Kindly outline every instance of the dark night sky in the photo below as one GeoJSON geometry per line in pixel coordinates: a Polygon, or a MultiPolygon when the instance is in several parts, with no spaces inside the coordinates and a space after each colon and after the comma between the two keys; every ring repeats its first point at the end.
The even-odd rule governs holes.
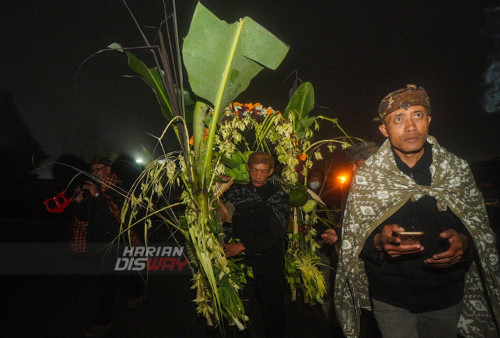
{"type": "MultiPolygon", "coordinates": [[[[382,142],[382,138],[372,122],[378,103],[385,94],[408,83],[416,83],[425,87],[430,95],[433,112],[431,131],[445,147],[470,161],[500,157],[500,144],[497,140],[500,121],[500,113],[486,113],[482,106],[484,77],[495,51],[493,42],[481,33],[486,21],[483,8],[493,6],[493,2],[471,1],[351,1],[275,1],[211,0],[201,2],[221,18],[231,23],[243,16],[250,16],[291,46],[290,52],[276,72],[265,70],[252,83],[249,90],[239,97],[238,101],[256,101],[281,109],[285,108],[292,79],[288,77],[295,69],[302,80],[312,82],[316,92],[316,104],[332,109],[330,115],[339,118],[342,125],[351,135],[382,142]]],[[[124,56],[118,53],[100,54],[84,64],[77,76],[77,68],[88,56],[114,42],[118,42],[125,46],[140,46],[142,41],[123,3],[118,0],[63,1],[9,0],[3,3],[1,30],[0,85],[2,90],[12,92],[17,107],[29,128],[44,150],[53,157],[71,152],[86,158],[97,152],[124,152],[132,156],[139,156],[143,145],[151,149],[154,140],[146,133],[159,134],[165,124],[152,92],[139,80],[121,77],[130,73],[124,56]]],[[[162,13],[162,2],[155,0],[133,0],[129,4],[143,26],[158,26],[162,13]]],[[[181,35],[185,36],[196,1],[180,0],[178,4],[181,35]]],[[[334,135],[335,131],[328,129],[324,133],[334,135]]],[[[155,31],[151,29],[147,33],[152,37],[155,31]]]]}

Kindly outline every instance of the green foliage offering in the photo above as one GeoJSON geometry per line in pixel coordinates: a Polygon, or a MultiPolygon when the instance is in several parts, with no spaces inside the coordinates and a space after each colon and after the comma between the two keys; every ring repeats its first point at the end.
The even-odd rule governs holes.
{"type": "MultiPolygon", "coordinates": [[[[259,103],[240,104],[232,101],[247,88],[250,82],[264,67],[276,69],[287,53],[289,47],[247,16],[232,25],[220,20],[204,7],[198,3],[182,49],[182,53],[192,92],[200,99],[195,102],[191,139],[189,135],[188,116],[185,108],[189,101],[183,83],[174,83],[174,79],[182,78],[182,71],[176,77],[172,75],[175,56],[180,57],[180,49],[167,51],[159,31],[159,46],[153,46],[144,37],[154,56],[156,67],[150,67],[127,51],[129,65],[155,93],[164,115],[169,122],[158,141],[161,147],[164,136],[170,127],[174,128],[182,151],[165,154],[151,163],[142,174],[132,188],[122,210],[123,232],[143,222],[145,229],[145,242],[153,224],[162,223],[181,233],[188,243],[193,274],[193,287],[196,291],[197,312],[205,317],[209,325],[221,326],[226,322],[243,330],[248,320],[239,293],[253,273],[237,258],[227,258],[223,250],[224,236],[221,223],[217,214],[219,197],[233,182],[242,183],[249,181],[246,163],[251,152],[261,150],[272,153],[283,168],[279,179],[287,193],[290,187],[299,187],[298,172],[302,171],[305,177],[314,159],[321,159],[320,147],[324,145],[333,150],[337,145],[348,146],[350,139],[335,119],[310,115],[314,105],[314,91],[311,83],[304,83],[298,88],[283,114],[259,103]],[[332,139],[313,142],[313,127],[319,128],[319,120],[327,120],[340,130],[343,135],[332,139]],[[244,132],[254,131],[255,144],[251,145],[245,141],[244,132]],[[183,191],[176,203],[171,203],[170,193],[175,190],[183,191]],[[221,183],[219,178],[224,175],[232,177],[229,183],[221,183]],[[182,205],[182,213],[173,211],[182,205]]],[[[312,301],[320,301],[325,291],[324,280],[318,270],[317,244],[313,239],[314,232],[311,227],[318,219],[315,213],[316,205],[309,203],[307,213],[300,208],[310,199],[301,186],[293,220],[294,229],[287,255],[287,277],[292,288],[301,287],[312,301]],[[299,233],[299,226],[307,230],[299,233]]],[[[122,52],[127,50],[116,43],[109,47],[122,52]]],[[[174,1],[174,30],[176,34],[174,1]]]]}
{"type": "MultiPolygon", "coordinates": [[[[163,114],[169,122],[164,132],[158,139],[160,145],[167,130],[173,126],[183,152],[166,154],[149,165],[131,190],[122,210],[122,219],[124,231],[144,221],[146,235],[154,222],[159,221],[172,227],[183,234],[189,244],[191,261],[193,265],[193,287],[196,291],[197,311],[205,317],[209,325],[222,326],[224,321],[243,330],[247,319],[239,294],[251,273],[245,265],[234,259],[227,259],[222,248],[223,242],[221,224],[216,216],[217,197],[221,192],[217,177],[227,172],[220,160],[230,160],[237,164],[227,171],[239,181],[249,180],[243,164],[248,158],[249,152],[234,155],[222,152],[226,159],[213,155],[215,137],[224,107],[247,88],[252,78],[266,67],[274,70],[281,62],[290,48],[250,18],[245,18],[233,24],[228,24],[220,20],[199,3],[194,13],[189,32],[184,41],[182,52],[192,92],[201,99],[195,103],[191,141],[187,124],[189,117],[185,109],[188,102],[182,82],[175,83],[176,79],[182,79],[182,71],[175,76],[176,65],[180,67],[180,49],[167,51],[161,31],[158,35],[159,46],[153,46],[141,31],[147,45],[153,54],[156,66],[151,68],[118,44],[110,45],[110,49],[126,53],[130,67],[155,93],[163,114]],[[182,189],[180,201],[184,208],[182,215],[174,213],[169,194],[177,187],[182,189]],[[206,115],[209,107],[213,115],[206,115]],[[214,107],[208,106],[205,102],[210,102],[214,107]]],[[[173,24],[166,14],[165,23],[173,25],[174,40],[178,41],[174,6],[173,24]]]]}

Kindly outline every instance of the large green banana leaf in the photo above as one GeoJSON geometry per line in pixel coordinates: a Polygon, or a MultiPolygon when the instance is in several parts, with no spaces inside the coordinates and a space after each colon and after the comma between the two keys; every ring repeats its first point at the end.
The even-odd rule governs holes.
{"type": "MultiPolygon", "coordinates": [[[[117,43],[114,43],[108,46],[108,48],[123,52],[127,55],[129,68],[137,73],[141,78],[153,91],[161,108],[162,113],[168,122],[173,118],[173,114],[169,98],[162,81],[160,73],[156,67],[152,68],[148,67],[144,62],[128,51],[124,51],[123,47],[117,43]]],[[[183,94],[186,107],[193,104],[191,97],[188,91],[184,90],[183,94]]],[[[193,111],[185,110],[186,119],[187,123],[192,121],[193,111]]]]}
{"type": "Polygon", "coordinates": [[[315,106],[314,89],[310,82],[305,82],[300,85],[295,92],[284,112],[284,115],[287,119],[290,114],[293,114],[294,129],[300,139],[305,136],[305,132],[311,125],[316,120],[316,116],[309,116],[309,114],[315,106]]]}
{"type": "MultiPolygon", "coordinates": [[[[246,17],[233,24],[229,24],[219,19],[202,5],[198,3],[194,13],[189,31],[184,41],[182,52],[185,67],[188,73],[191,89],[196,95],[213,104],[214,114],[210,122],[208,138],[205,144],[205,150],[197,149],[196,145],[202,143],[197,139],[201,137],[201,125],[194,125],[194,135],[195,153],[204,157],[197,160],[196,169],[200,178],[201,186],[205,186],[209,180],[212,155],[212,147],[217,123],[222,115],[222,110],[226,106],[248,87],[251,80],[265,67],[276,69],[288,52],[289,46],[284,43],[250,18],[246,17]]],[[[195,113],[194,121],[203,121],[203,112],[199,111],[200,116],[195,113]]]]}
{"type": "Polygon", "coordinates": [[[188,73],[190,86],[193,92],[200,97],[212,103],[216,111],[226,106],[248,87],[251,80],[265,67],[275,70],[288,52],[289,46],[284,43],[249,17],[243,18],[231,25],[219,19],[202,5],[198,3],[194,13],[189,32],[184,41],[183,48],[183,60],[188,73]]]}

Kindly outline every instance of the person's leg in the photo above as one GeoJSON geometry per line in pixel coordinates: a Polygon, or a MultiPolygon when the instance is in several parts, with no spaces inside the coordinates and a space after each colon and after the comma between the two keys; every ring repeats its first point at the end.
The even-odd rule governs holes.
{"type": "Polygon", "coordinates": [[[319,266],[319,269],[323,275],[326,283],[326,288],[327,292],[323,299],[324,301],[321,307],[324,319],[328,321],[333,313],[333,284],[332,261],[331,257],[332,255],[330,246],[328,244],[324,244],[323,247],[317,249],[317,253],[321,260],[322,265],[319,266]]]}
{"type": "Polygon", "coordinates": [[[100,337],[104,336],[106,332],[111,326],[111,322],[113,318],[113,313],[114,293],[115,291],[113,278],[114,277],[110,274],[99,275],[98,286],[98,306],[95,323],[88,330],[85,337],[100,337]]]}
{"type": "Polygon", "coordinates": [[[97,314],[96,323],[100,325],[105,325],[110,324],[113,318],[113,309],[114,301],[115,285],[112,275],[100,275],[99,278],[99,290],[98,310],[97,314]]]}
{"type": "Polygon", "coordinates": [[[419,337],[424,338],[430,338],[434,337],[445,338],[457,338],[457,326],[461,309],[461,303],[457,304],[457,305],[440,310],[433,311],[417,314],[417,325],[419,337]]]}
{"type": "Polygon", "coordinates": [[[247,278],[247,283],[242,291],[241,298],[245,310],[245,314],[249,317],[249,322],[246,323],[246,328],[244,331],[240,331],[236,326],[228,326],[225,336],[230,337],[249,337],[262,335],[264,331],[262,321],[260,310],[260,304],[259,304],[256,290],[256,286],[254,278],[247,278]]]}
{"type": "Polygon", "coordinates": [[[419,338],[417,328],[417,315],[410,312],[408,310],[397,307],[372,299],[373,309],[373,313],[377,322],[377,324],[384,338],[419,338]]]}
{"type": "Polygon", "coordinates": [[[381,338],[382,336],[376,322],[373,312],[362,308],[361,310],[360,325],[360,338],[381,338]]]}
{"type": "Polygon", "coordinates": [[[145,289],[145,284],[142,278],[139,274],[127,274],[123,275],[116,276],[118,277],[118,282],[122,288],[129,296],[134,297],[139,297],[144,295],[145,289]]]}
{"type": "Polygon", "coordinates": [[[262,276],[254,276],[257,283],[257,291],[262,309],[262,314],[266,336],[269,337],[284,337],[286,329],[285,322],[284,288],[285,284],[284,277],[281,275],[266,275],[262,276]]]}

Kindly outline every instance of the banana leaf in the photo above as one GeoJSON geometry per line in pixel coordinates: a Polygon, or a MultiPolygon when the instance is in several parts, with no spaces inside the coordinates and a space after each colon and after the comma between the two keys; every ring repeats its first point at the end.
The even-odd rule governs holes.
{"type": "MultiPolygon", "coordinates": [[[[201,180],[201,186],[207,184],[210,173],[210,167],[215,131],[222,114],[222,110],[226,106],[248,87],[251,80],[265,67],[275,70],[288,52],[289,47],[284,43],[250,18],[246,17],[233,24],[229,24],[219,19],[202,5],[198,3],[193,16],[189,31],[184,41],[182,52],[185,67],[187,71],[191,88],[195,95],[212,103],[214,107],[214,114],[210,123],[208,136],[204,152],[196,148],[196,144],[203,144],[195,140],[202,135],[195,135],[194,141],[196,154],[203,154],[203,159],[197,159],[196,169],[201,180]]],[[[204,120],[199,119],[195,116],[195,120],[204,120]]]]}
{"type": "MultiPolygon", "coordinates": [[[[114,43],[108,46],[108,48],[116,50],[120,52],[124,52],[127,56],[130,69],[137,73],[141,78],[153,91],[161,108],[162,113],[168,122],[173,118],[172,107],[161,78],[161,74],[156,67],[150,68],[141,60],[131,53],[123,49],[121,45],[117,43],[114,43]]],[[[186,107],[193,105],[194,103],[188,91],[184,90],[183,94],[186,107]]],[[[186,122],[188,123],[192,121],[193,117],[193,112],[186,109],[185,114],[186,122]]]]}
{"type": "Polygon", "coordinates": [[[284,112],[284,117],[287,118],[289,114],[293,112],[296,116],[298,122],[307,118],[308,118],[308,115],[314,107],[315,103],[314,94],[314,88],[310,82],[305,82],[300,85],[295,92],[289,102],[289,103],[284,112]]]}
{"type": "Polygon", "coordinates": [[[190,86],[195,94],[213,104],[216,112],[218,108],[226,106],[248,87],[251,80],[265,67],[275,70],[288,52],[288,46],[249,17],[244,18],[233,24],[229,24],[219,19],[199,2],[194,13],[189,32],[185,39],[182,51],[184,63],[188,73],[190,86]]]}

